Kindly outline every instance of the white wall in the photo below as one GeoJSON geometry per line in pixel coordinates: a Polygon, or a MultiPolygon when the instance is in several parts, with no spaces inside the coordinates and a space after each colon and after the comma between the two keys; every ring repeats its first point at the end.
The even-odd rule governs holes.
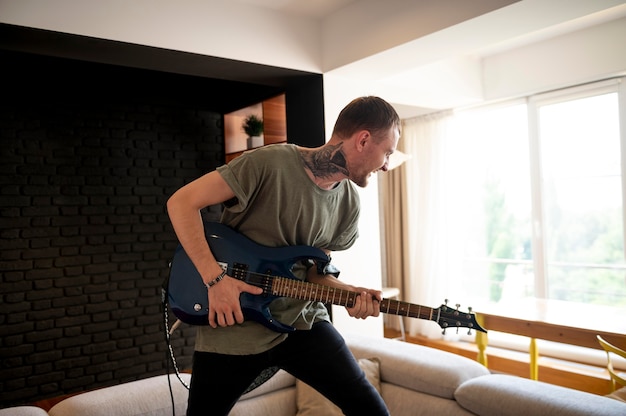
{"type": "MultiPolygon", "coordinates": [[[[362,287],[380,289],[382,280],[381,269],[380,244],[380,231],[378,201],[378,190],[376,177],[371,177],[369,185],[365,188],[359,188],[362,207],[359,230],[360,234],[359,238],[353,247],[343,252],[333,252],[333,262],[341,271],[340,277],[342,281],[362,287]]],[[[350,317],[343,306],[333,306],[333,321],[336,327],[342,332],[352,332],[379,336],[383,336],[383,320],[382,315],[376,318],[372,317],[362,320],[350,317]]]]}
{"type": "Polygon", "coordinates": [[[626,73],[626,18],[621,18],[567,34],[485,57],[483,61],[483,83],[485,100],[491,100],[515,97],[598,80],[626,73]]]}

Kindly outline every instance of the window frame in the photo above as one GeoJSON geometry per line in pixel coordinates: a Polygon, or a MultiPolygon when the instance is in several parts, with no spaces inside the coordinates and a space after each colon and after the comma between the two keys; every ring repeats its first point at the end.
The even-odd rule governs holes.
{"type": "MultiPolygon", "coordinates": [[[[618,101],[618,112],[620,131],[621,175],[622,199],[622,230],[625,241],[626,239],[626,84],[623,78],[614,78],[605,80],[533,95],[527,98],[527,106],[529,145],[529,158],[531,179],[531,213],[532,257],[534,276],[534,295],[538,298],[548,299],[549,277],[547,273],[548,265],[546,242],[544,234],[546,218],[542,185],[542,169],[541,148],[539,126],[539,112],[541,107],[549,105],[611,93],[617,93],[618,101]]],[[[626,259],[626,241],[624,247],[626,259]]]]}

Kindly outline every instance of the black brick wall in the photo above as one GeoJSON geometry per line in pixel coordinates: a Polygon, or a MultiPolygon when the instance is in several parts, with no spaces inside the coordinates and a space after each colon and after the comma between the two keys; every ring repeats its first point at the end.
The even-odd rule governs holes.
{"type": "MultiPolygon", "coordinates": [[[[35,60],[6,70],[6,59],[2,80],[3,97],[0,103],[0,212],[1,330],[0,408],[165,373],[166,350],[160,301],[160,286],[166,276],[168,262],[177,243],[165,211],[165,200],[180,186],[219,165],[223,159],[222,115],[203,106],[201,98],[189,99],[169,84],[178,80],[170,76],[102,66],[51,64],[48,60],[35,60]]],[[[190,367],[194,328],[184,327],[173,336],[174,349],[180,368],[190,367]]]]}

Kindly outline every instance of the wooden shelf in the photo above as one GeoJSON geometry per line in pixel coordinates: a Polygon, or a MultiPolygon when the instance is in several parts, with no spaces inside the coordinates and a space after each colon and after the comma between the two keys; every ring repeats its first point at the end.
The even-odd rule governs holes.
{"type": "MultiPolygon", "coordinates": [[[[260,103],[264,125],[263,138],[263,145],[282,143],[287,143],[287,127],[286,116],[285,93],[268,99],[260,103]]],[[[226,153],[225,158],[225,162],[227,163],[239,156],[245,151],[249,149],[226,153]]],[[[228,136],[225,131],[225,140],[229,140],[228,136]]],[[[230,114],[224,117],[230,116],[230,114]]]]}

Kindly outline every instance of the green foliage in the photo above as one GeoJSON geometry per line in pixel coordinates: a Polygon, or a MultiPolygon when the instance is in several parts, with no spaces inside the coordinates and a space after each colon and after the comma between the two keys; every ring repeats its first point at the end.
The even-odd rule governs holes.
{"type": "Polygon", "coordinates": [[[626,306],[626,277],[624,271],[610,266],[624,264],[623,232],[621,225],[621,209],[582,212],[557,211],[558,217],[553,219],[553,224],[558,224],[549,229],[549,257],[556,263],[549,268],[549,297],[557,299],[596,304],[609,304],[613,306],[626,306]],[[596,266],[585,268],[584,264],[596,266]],[[599,268],[605,264],[608,268],[599,268]]]}
{"type": "MultiPolygon", "coordinates": [[[[563,209],[554,204],[549,204],[545,240],[547,244],[546,253],[548,261],[547,276],[549,298],[582,303],[617,306],[621,307],[626,306],[626,277],[623,269],[618,266],[625,264],[622,219],[622,211],[618,208],[601,210],[576,211],[563,209]]],[[[491,178],[485,182],[483,198],[486,218],[485,229],[485,246],[488,257],[497,261],[490,262],[488,272],[490,300],[498,302],[502,294],[502,285],[506,277],[506,270],[509,266],[508,259],[531,258],[526,246],[529,242],[522,227],[506,203],[506,196],[497,179],[491,178]]]]}
{"type": "Polygon", "coordinates": [[[253,114],[249,114],[245,119],[242,125],[244,132],[249,136],[259,136],[263,133],[263,129],[264,125],[263,120],[253,114]]]}
{"type": "MultiPolygon", "coordinates": [[[[491,178],[486,181],[485,186],[484,205],[488,220],[486,224],[486,237],[487,253],[490,258],[503,259],[509,259],[514,257],[515,249],[516,245],[514,240],[515,234],[515,222],[506,205],[506,198],[497,179],[491,178]]],[[[507,263],[491,263],[489,267],[490,299],[497,302],[500,299],[502,291],[502,283],[506,276],[507,263]]]]}

